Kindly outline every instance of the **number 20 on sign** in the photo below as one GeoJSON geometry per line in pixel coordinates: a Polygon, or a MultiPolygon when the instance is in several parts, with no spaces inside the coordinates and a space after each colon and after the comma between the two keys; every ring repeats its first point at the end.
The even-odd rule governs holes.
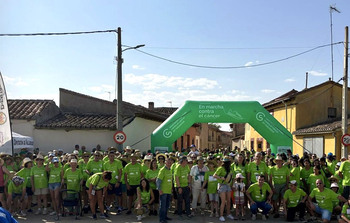
{"type": "Polygon", "coordinates": [[[341,139],[342,144],[345,146],[350,146],[350,134],[344,134],[341,139]]]}
{"type": "Polygon", "coordinates": [[[114,135],[113,137],[115,142],[119,144],[123,144],[126,140],[126,134],[122,131],[117,131],[114,135]]]}

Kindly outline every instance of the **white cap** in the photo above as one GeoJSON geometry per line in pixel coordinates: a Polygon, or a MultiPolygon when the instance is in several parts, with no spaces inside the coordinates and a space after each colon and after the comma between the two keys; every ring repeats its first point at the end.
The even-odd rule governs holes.
{"type": "Polygon", "coordinates": [[[336,183],[332,183],[330,187],[331,188],[335,187],[338,188],[339,188],[338,184],[336,183]]]}
{"type": "Polygon", "coordinates": [[[144,158],[144,160],[152,160],[152,155],[146,155],[144,158]]]}
{"type": "Polygon", "coordinates": [[[79,155],[79,151],[78,150],[74,150],[73,153],[73,154],[78,155],[79,155]]]}
{"type": "Polygon", "coordinates": [[[70,163],[77,163],[77,159],[72,159],[71,158],[70,163]]]}
{"type": "Polygon", "coordinates": [[[297,184],[297,181],[295,180],[293,180],[289,182],[292,184],[295,185],[297,184]]]}
{"type": "Polygon", "coordinates": [[[236,178],[240,178],[244,179],[245,178],[241,173],[237,173],[236,176],[236,178]]]}

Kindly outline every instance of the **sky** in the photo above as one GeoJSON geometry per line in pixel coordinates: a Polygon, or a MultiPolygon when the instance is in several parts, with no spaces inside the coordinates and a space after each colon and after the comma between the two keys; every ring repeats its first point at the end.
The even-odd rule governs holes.
{"type": "MultiPolygon", "coordinates": [[[[121,38],[123,46],[133,46],[145,44],[140,50],[146,53],[131,49],[123,52],[123,100],[138,105],[148,107],[148,102],[154,102],[156,107],[179,107],[187,100],[226,101],[258,101],[263,104],[293,89],[304,90],[306,83],[304,74],[309,73],[308,88],[320,84],[332,77],[330,16],[330,5],[335,6],[341,13],[333,11],[333,43],[344,42],[345,26],[349,26],[350,16],[350,1],[340,0],[310,0],[306,1],[254,0],[237,1],[233,0],[179,0],[175,1],[159,0],[70,1],[64,0],[16,0],[0,0],[0,34],[46,33],[69,32],[122,29],[121,38]],[[203,68],[179,64],[179,63],[209,67],[203,68]]],[[[116,96],[116,73],[117,37],[115,33],[100,33],[98,34],[54,36],[6,37],[0,35],[0,67],[9,99],[53,99],[59,106],[59,87],[106,100],[113,101],[116,96]]],[[[332,79],[337,83],[343,75],[344,43],[334,44],[333,51],[334,70],[332,79]]],[[[221,124],[225,131],[229,126],[221,124]]]]}

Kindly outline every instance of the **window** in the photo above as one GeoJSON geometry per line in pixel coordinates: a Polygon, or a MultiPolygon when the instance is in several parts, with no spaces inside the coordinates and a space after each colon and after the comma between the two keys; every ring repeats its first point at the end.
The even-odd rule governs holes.
{"type": "Polygon", "coordinates": [[[323,137],[306,137],[303,139],[304,149],[305,147],[304,152],[308,152],[315,153],[319,158],[323,156],[324,152],[324,141],[323,137]]]}
{"type": "Polygon", "coordinates": [[[328,107],[328,118],[336,118],[336,108],[332,107],[328,107]]]}

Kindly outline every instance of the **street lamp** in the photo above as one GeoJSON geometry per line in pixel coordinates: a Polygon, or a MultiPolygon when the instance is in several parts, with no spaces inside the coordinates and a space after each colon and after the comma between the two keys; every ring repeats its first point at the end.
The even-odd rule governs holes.
{"type": "MultiPolygon", "coordinates": [[[[127,51],[125,50],[136,49],[145,46],[144,44],[135,46],[136,47],[129,47],[123,50],[122,48],[121,39],[121,29],[119,26],[117,31],[118,37],[118,47],[117,66],[117,94],[116,121],[117,131],[123,131],[123,127],[122,108],[122,62],[123,64],[122,52],[127,51]]],[[[123,149],[123,144],[117,144],[117,148],[120,153],[123,149]]]]}

